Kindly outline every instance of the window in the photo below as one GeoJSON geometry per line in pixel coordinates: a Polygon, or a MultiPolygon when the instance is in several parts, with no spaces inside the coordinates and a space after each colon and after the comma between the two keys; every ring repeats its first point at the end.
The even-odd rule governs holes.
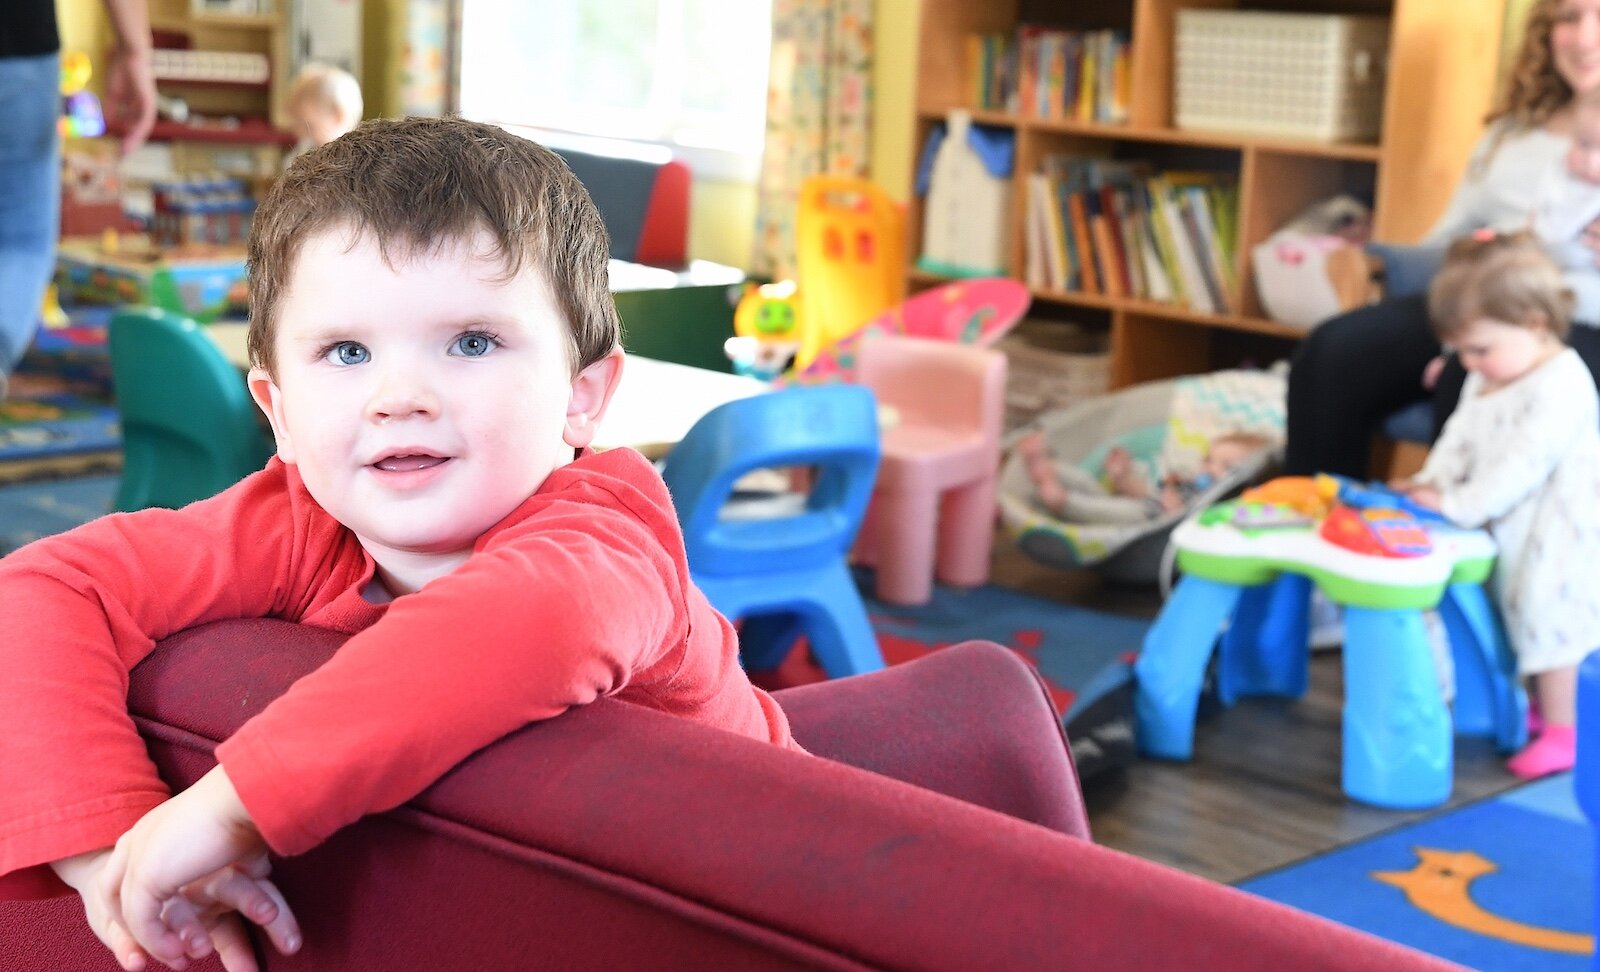
{"type": "Polygon", "coordinates": [[[506,125],[539,128],[556,144],[564,144],[561,133],[667,146],[702,173],[752,179],[762,149],[770,39],[770,3],[748,0],[464,0],[461,28],[460,107],[464,115],[506,125]]]}

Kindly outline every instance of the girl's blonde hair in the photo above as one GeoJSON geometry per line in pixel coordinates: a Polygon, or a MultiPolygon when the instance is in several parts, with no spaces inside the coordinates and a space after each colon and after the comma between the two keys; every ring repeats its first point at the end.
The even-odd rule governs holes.
{"type": "Polygon", "coordinates": [[[1490,122],[1505,118],[1515,128],[1531,128],[1541,125],[1572,100],[1574,92],[1557,70],[1551,48],[1551,36],[1564,0],[1535,0],[1525,22],[1521,44],[1508,72],[1506,84],[1499,100],[1486,120],[1490,122]]]}
{"type": "Polygon", "coordinates": [[[1533,236],[1526,232],[1508,234],[1482,230],[1456,241],[1448,250],[1443,266],[1433,279],[1428,292],[1429,313],[1436,335],[1447,343],[1475,321],[1486,318],[1535,329],[1546,329],[1563,340],[1569,331],[1573,301],[1559,268],[1533,236]]]}

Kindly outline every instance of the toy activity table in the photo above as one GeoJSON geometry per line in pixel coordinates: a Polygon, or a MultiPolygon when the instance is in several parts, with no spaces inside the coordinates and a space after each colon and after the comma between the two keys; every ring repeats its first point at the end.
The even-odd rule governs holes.
{"type": "Polygon", "coordinates": [[[1147,755],[1179,760],[1192,756],[1195,709],[1212,650],[1219,645],[1218,688],[1223,703],[1251,694],[1300,695],[1306,690],[1309,599],[1313,585],[1345,610],[1342,789],[1355,800],[1391,808],[1431,807],[1447,801],[1453,781],[1453,731],[1493,737],[1501,750],[1515,750],[1526,741],[1526,698],[1517,680],[1515,662],[1483,584],[1492,570],[1497,549],[1482,530],[1461,530],[1403,508],[1404,497],[1324,476],[1316,482],[1277,480],[1237,501],[1212,507],[1183,522],[1172,534],[1182,578],[1150,631],[1135,667],[1139,745],[1147,755]],[[1457,688],[1452,709],[1444,699],[1421,613],[1437,608],[1448,632],[1457,688]]]}

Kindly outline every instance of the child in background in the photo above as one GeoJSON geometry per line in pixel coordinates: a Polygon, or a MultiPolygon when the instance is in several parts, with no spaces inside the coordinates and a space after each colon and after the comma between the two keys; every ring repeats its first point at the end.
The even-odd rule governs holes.
{"type": "Polygon", "coordinates": [[[1391,484],[1465,528],[1487,527],[1499,547],[1494,587],[1521,673],[1530,677],[1543,726],[1531,743],[1508,761],[1508,769],[1518,777],[1533,778],[1573,768],[1575,759],[1576,669],[1582,658],[1600,642],[1600,597],[1588,572],[1600,561],[1600,409],[1593,380],[1579,356],[1564,344],[1571,299],[1558,267],[1532,235],[1479,233],[1453,244],[1429,291],[1429,311],[1440,340],[1455,350],[1468,374],[1459,404],[1416,478],[1391,484]]]}
{"type": "Polygon", "coordinates": [[[349,73],[337,67],[315,63],[306,65],[295,78],[287,95],[287,108],[301,141],[290,154],[289,161],[311,149],[328,143],[356,127],[362,119],[364,104],[359,82],[349,73]]]}
{"type": "Polygon", "coordinates": [[[30,545],[0,561],[0,732],[7,740],[0,787],[0,896],[78,891],[94,930],[126,970],[220,953],[230,970],[256,968],[238,916],[259,923],[282,952],[299,947],[298,926],[267,876],[265,850],[300,854],[359,817],[404,803],[472,752],[524,725],[607,696],[795,749],[783,711],[741,671],[735,632],[691,583],[671,498],[650,464],[633,450],[587,451],[623,368],[604,226],[587,192],[555,154],[497,128],[456,118],[374,121],[297,161],[263,201],[249,238],[251,394],[271,422],[279,452],[263,471],[190,508],[118,514],[30,545]],[[213,619],[274,616],[352,634],[332,660],[301,680],[217,748],[219,766],[170,800],[126,711],[127,673],[166,635],[213,619]]]}

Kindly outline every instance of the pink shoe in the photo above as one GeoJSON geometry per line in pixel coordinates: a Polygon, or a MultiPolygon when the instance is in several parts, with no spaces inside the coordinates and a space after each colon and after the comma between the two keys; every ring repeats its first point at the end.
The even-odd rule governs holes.
{"type": "Polygon", "coordinates": [[[1514,776],[1529,780],[1573,769],[1575,762],[1576,739],[1575,726],[1547,725],[1540,736],[1507,762],[1507,768],[1514,776]]]}

